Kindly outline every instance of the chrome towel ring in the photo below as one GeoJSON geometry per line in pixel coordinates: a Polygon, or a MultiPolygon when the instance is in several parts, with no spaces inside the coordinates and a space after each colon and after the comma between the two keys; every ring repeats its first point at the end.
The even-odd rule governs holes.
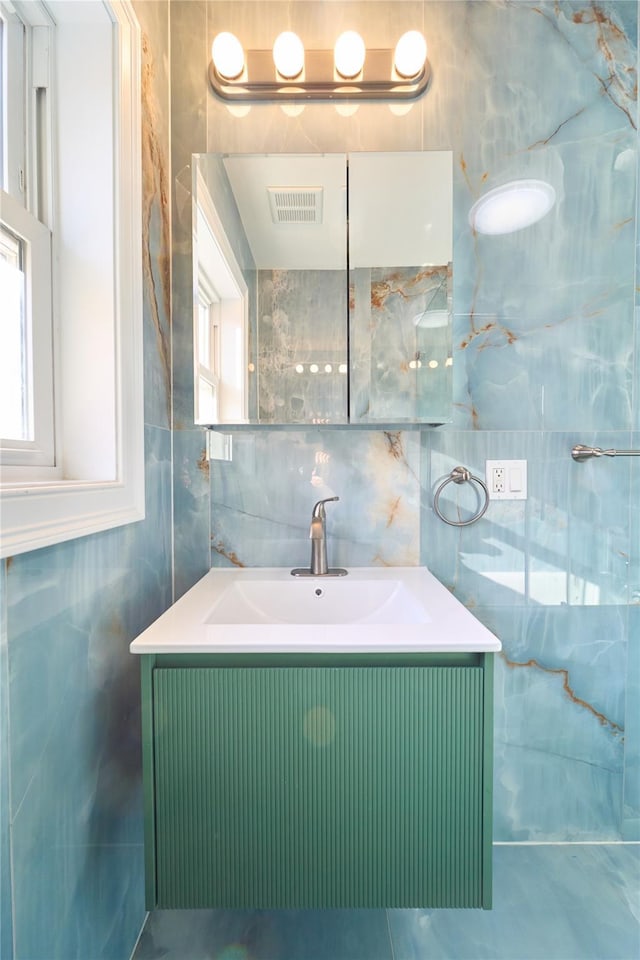
{"type": "Polygon", "coordinates": [[[489,502],[489,492],[484,481],[474,475],[466,468],[462,466],[456,466],[445,480],[440,483],[434,494],[433,507],[437,516],[447,524],[460,527],[474,523],[482,517],[488,508],[489,502]],[[439,508],[439,498],[442,491],[451,481],[460,484],[467,481],[474,482],[480,486],[484,493],[484,502],[478,511],[473,516],[466,520],[460,521],[456,521],[448,519],[442,514],[439,508]]]}

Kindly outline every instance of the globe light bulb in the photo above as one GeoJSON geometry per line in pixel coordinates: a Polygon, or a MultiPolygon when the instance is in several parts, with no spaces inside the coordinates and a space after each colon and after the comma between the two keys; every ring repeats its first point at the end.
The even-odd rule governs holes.
{"type": "Polygon", "coordinates": [[[235,35],[229,32],[222,32],[214,38],[212,45],[212,58],[216,71],[222,79],[232,80],[236,79],[242,74],[244,67],[244,52],[241,44],[235,35]]]}
{"type": "Polygon", "coordinates": [[[364,41],[356,31],[346,31],[339,36],[334,46],[334,62],[337,73],[345,79],[352,79],[358,76],[363,69],[366,52],[364,41]]]}
{"type": "Polygon", "coordinates": [[[394,65],[398,74],[405,79],[410,79],[417,76],[422,70],[426,61],[427,47],[425,39],[419,31],[412,30],[405,33],[399,40],[396,46],[394,57],[394,65]]]}
{"type": "Polygon", "coordinates": [[[299,37],[291,31],[285,31],[276,38],[273,47],[273,57],[277,72],[285,79],[294,79],[302,73],[304,66],[304,47],[299,37]]]}

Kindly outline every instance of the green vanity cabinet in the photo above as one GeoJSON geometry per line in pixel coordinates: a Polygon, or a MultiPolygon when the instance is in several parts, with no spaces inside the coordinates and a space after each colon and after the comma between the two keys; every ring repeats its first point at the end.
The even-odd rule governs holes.
{"type": "Polygon", "coordinates": [[[408,655],[146,655],[142,657],[148,908],[491,907],[492,653],[408,655]]]}

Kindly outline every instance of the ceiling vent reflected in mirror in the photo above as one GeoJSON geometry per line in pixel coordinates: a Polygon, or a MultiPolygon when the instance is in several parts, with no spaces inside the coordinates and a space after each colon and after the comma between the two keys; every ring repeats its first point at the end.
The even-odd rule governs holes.
{"type": "Polygon", "coordinates": [[[304,187],[282,186],[267,188],[272,220],[273,224],[322,224],[323,196],[323,187],[304,187]]]}

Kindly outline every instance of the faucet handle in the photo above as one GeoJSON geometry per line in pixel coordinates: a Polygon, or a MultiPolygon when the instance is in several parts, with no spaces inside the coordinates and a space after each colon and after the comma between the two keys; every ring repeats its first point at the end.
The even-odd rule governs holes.
{"type": "Polygon", "coordinates": [[[332,497],[328,498],[318,501],[315,505],[313,509],[312,516],[313,519],[318,519],[324,520],[326,516],[324,504],[328,502],[339,501],[340,498],[337,495],[332,497]]]}

